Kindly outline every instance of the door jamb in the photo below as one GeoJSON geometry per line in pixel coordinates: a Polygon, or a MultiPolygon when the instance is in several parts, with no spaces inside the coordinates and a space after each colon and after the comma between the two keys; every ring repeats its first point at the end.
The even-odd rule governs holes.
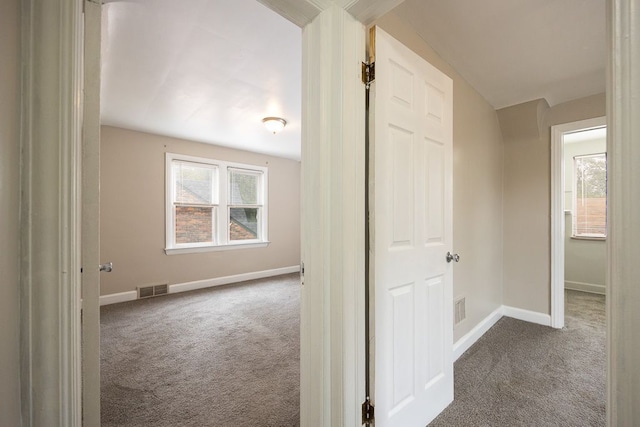
{"type": "Polygon", "coordinates": [[[564,159],[563,134],[606,126],[606,116],[556,125],[551,127],[551,326],[558,329],[564,327],[564,280],[565,225],[564,202],[564,178],[565,174],[564,159]]]}

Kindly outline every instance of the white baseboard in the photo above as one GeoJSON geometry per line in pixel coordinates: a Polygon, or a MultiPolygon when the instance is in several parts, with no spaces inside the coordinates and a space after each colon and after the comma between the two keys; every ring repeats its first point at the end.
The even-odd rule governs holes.
{"type": "Polygon", "coordinates": [[[476,342],[499,320],[504,316],[545,326],[551,326],[551,316],[547,314],[531,311],[503,305],[496,309],[480,322],[470,331],[453,344],[453,357],[455,361],[476,342]]]}
{"type": "Polygon", "coordinates": [[[565,281],[565,289],[567,289],[585,292],[604,295],[606,294],[605,287],[604,285],[594,284],[579,282],[569,281],[565,281]]]}
{"type": "Polygon", "coordinates": [[[176,293],[200,289],[217,286],[269,277],[298,272],[300,271],[300,266],[292,266],[268,270],[241,274],[216,278],[177,284],[169,285],[169,293],[176,293]]]}
{"type": "Polygon", "coordinates": [[[454,343],[453,350],[453,357],[455,361],[492,327],[503,316],[502,312],[503,306],[500,306],[481,321],[470,331],[454,343]]]}
{"type": "MultiPolygon", "coordinates": [[[[269,277],[291,273],[300,272],[300,266],[287,267],[255,272],[247,273],[236,275],[198,281],[169,285],[169,293],[176,293],[216,286],[269,277]]],[[[125,292],[99,296],[100,306],[117,303],[135,300],[137,299],[137,291],[129,291],[125,292]]]]}
{"type": "Polygon", "coordinates": [[[129,301],[136,300],[137,298],[137,291],[129,291],[125,292],[117,293],[113,294],[105,295],[99,297],[99,302],[100,306],[112,304],[129,301]]]}
{"type": "Polygon", "coordinates": [[[533,323],[539,324],[545,326],[551,326],[551,316],[548,314],[541,313],[522,309],[508,306],[503,306],[503,315],[509,317],[533,323]]]}

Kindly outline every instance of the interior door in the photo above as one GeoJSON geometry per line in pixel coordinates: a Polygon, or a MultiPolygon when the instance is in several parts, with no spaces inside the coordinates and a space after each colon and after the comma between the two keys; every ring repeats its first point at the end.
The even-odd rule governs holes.
{"type": "Polygon", "coordinates": [[[101,2],[84,0],[84,59],[82,149],[82,178],[81,195],[82,199],[81,252],[83,269],[82,280],[82,412],[83,426],[100,426],[100,310],[99,304],[100,284],[99,218],[100,210],[99,183],[100,173],[100,66],[101,12],[101,2]]]}
{"type": "Polygon", "coordinates": [[[453,320],[452,265],[447,262],[447,252],[452,249],[452,80],[382,30],[376,28],[375,47],[375,80],[372,86],[372,99],[374,139],[372,151],[373,173],[373,260],[375,304],[374,315],[375,388],[376,426],[424,427],[440,413],[453,399],[453,320]]]}

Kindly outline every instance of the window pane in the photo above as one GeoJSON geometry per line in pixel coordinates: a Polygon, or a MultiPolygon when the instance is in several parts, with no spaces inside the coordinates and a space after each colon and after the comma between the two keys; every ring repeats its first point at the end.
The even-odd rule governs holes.
{"type": "Polygon", "coordinates": [[[216,203],[213,196],[214,190],[215,167],[184,161],[173,161],[172,166],[175,183],[175,202],[179,203],[198,204],[212,204],[216,203]]]}
{"type": "Polygon", "coordinates": [[[197,207],[175,206],[175,232],[176,244],[197,243],[213,243],[213,224],[214,216],[212,207],[197,207]]]}
{"type": "Polygon", "coordinates": [[[229,229],[230,240],[254,240],[259,238],[258,226],[259,208],[230,208],[229,210],[230,214],[229,229]]]}
{"type": "Polygon", "coordinates": [[[576,185],[576,208],[574,222],[575,236],[597,236],[604,237],[606,233],[606,154],[597,154],[599,155],[579,156],[575,157],[576,185]]]}
{"type": "Polygon", "coordinates": [[[230,170],[229,178],[230,184],[230,197],[229,204],[236,205],[250,205],[259,204],[259,188],[261,175],[260,173],[237,170],[230,170]]]}

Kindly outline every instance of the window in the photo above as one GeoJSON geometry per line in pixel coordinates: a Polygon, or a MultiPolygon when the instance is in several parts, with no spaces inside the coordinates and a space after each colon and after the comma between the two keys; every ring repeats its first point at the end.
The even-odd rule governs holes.
{"type": "Polygon", "coordinates": [[[606,182],[607,170],[606,153],[574,156],[574,170],[575,182],[573,202],[573,227],[572,236],[580,238],[606,238],[606,182]]]}
{"type": "Polygon", "coordinates": [[[167,153],[166,157],[167,169],[166,183],[167,201],[166,254],[264,246],[267,244],[267,168],[167,153]]]}

